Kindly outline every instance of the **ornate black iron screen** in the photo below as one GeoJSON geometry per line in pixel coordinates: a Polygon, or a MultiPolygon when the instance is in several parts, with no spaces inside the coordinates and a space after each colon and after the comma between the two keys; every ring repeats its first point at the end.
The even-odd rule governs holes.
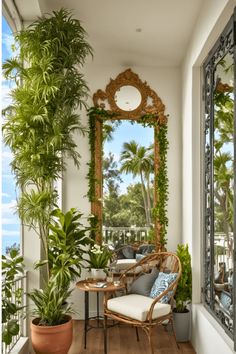
{"type": "Polygon", "coordinates": [[[204,120],[204,152],[205,156],[204,165],[204,271],[203,297],[205,306],[222,326],[236,344],[235,320],[236,316],[236,267],[234,246],[235,242],[234,229],[235,231],[236,205],[234,196],[235,184],[235,165],[234,158],[236,149],[235,126],[235,61],[236,57],[235,42],[236,27],[234,14],[209,54],[203,65],[204,81],[204,101],[205,105],[204,120]]]}

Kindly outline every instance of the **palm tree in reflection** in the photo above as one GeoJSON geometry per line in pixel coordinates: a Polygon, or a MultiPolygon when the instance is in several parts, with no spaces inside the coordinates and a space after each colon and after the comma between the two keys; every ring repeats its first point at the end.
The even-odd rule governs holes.
{"type": "Polygon", "coordinates": [[[127,173],[125,174],[131,173],[134,177],[139,176],[141,181],[143,201],[145,210],[146,220],[147,225],[151,225],[151,204],[150,181],[150,176],[154,169],[153,158],[153,145],[147,148],[138,144],[135,140],[131,140],[133,141],[123,143],[123,148],[120,159],[121,165],[120,171],[127,173]]]}
{"type": "Polygon", "coordinates": [[[233,151],[234,129],[234,102],[232,92],[234,88],[226,83],[222,83],[220,78],[218,78],[214,95],[215,112],[214,117],[214,187],[215,220],[215,230],[224,233],[226,237],[228,259],[233,257],[233,244],[230,235],[233,231],[233,181],[234,177],[233,164],[233,151]]]}
{"type": "Polygon", "coordinates": [[[114,188],[113,187],[123,182],[121,177],[120,176],[120,170],[119,170],[117,162],[113,153],[109,152],[108,155],[103,158],[103,181],[104,181],[103,185],[104,191],[105,193],[111,191],[109,190],[114,188]]]}
{"type": "Polygon", "coordinates": [[[218,226],[222,230],[226,237],[226,240],[229,258],[233,257],[232,256],[232,251],[233,245],[229,234],[233,231],[233,178],[232,157],[229,152],[225,152],[221,153],[218,151],[214,158],[214,189],[215,203],[216,221],[218,222],[218,226]]]}

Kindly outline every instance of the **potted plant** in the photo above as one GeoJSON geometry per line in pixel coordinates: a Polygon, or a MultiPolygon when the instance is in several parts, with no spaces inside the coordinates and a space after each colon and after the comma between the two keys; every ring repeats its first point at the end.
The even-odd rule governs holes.
{"type": "Polygon", "coordinates": [[[191,260],[191,256],[189,252],[188,245],[178,244],[176,253],[179,258],[181,262],[182,268],[182,274],[177,287],[175,295],[175,307],[173,313],[174,320],[174,324],[175,328],[177,341],[182,342],[188,341],[190,337],[190,312],[187,306],[191,303],[192,295],[192,279],[191,260]]]}
{"type": "Polygon", "coordinates": [[[91,278],[99,280],[97,279],[103,280],[105,279],[107,275],[108,265],[110,260],[111,260],[113,253],[108,247],[107,245],[101,245],[95,244],[90,247],[90,248],[88,252],[89,258],[90,259],[86,260],[89,264],[89,268],[91,272],[91,278]]]}
{"type": "MultiPolygon", "coordinates": [[[[12,104],[4,110],[5,120],[3,127],[3,140],[11,149],[13,156],[11,166],[21,191],[17,204],[18,212],[23,224],[27,225],[39,235],[44,255],[37,265],[40,269],[43,279],[43,289],[34,291],[31,296],[40,315],[42,309],[47,310],[47,316],[53,318],[56,306],[61,311],[61,307],[70,293],[67,285],[74,274],[75,252],[70,258],[69,254],[73,247],[63,249],[63,240],[53,248],[52,243],[54,238],[61,236],[63,239],[64,226],[59,230],[53,221],[56,216],[54,211],[57,206],[57,192],[54,186],[55,182],[66,168],[66,158],[71,158],[78,168],[80,158],[74,138],[74,132],[86,132],[81,124],[79,115],[75,113],[75,109],[84,105],[88,90],[82,74],[78,70],[83,65],[87,56],[93,52],[86,40],[86,33],[78,20],[72,18],[69,11],[63,9],[46,16],[41,17],[27,28],[15,34],[16,45],[20,46],[15,58],[6,61],[3,65],[4,74],[7,79],[15,79],[16,86],[11,92],[12,104]],[[67,253],[67,258],[57,257],[59,251],[67,253]],[[60,275],[56,275],[59,262],[61,267],[60,275]],[[49,298],[55,306],[48,307],[49,298]]],[[[58,215],[59,219],[75,216],[72,210],[70,214],[58,215]]],[[[55,321],[42,321],[51,325],[44,326],[45,332],[55,321]]],[[[53,352],[53,348],[47,348],[42,352],[48,354],[53,352]]],[[[65,238],[72,238],[68,227],[65,238]]],[[[80,227],[72,230],[72,234],[79,233],[80,227]]],[[[76,255],[76,260],[81,260],[81,253],[76,255]]],[[[51,347],[55,346],[55,341],[51,340],[51,347]]],[[[59,353],[66,353],[68,349],[59,353]]]]}
{"type": "MultiPolygon", "coordinates": [[[[84,261],[84,253],[87,253],[87,246],[93,242],[88,235],[91,230],[91,227],[85,227],[81,221],[83,214],[73,207],[68,212],[64,213],[59,209],[55,209],[52,213],[52,219],[49,225],[48,250],[48,257],[50,277],[57,281],[65,288],[69,286],[71,282],[81,275],[82,265],[84,261]]],[[[87,218],[89,222],[93,216],[87,218]]]]}
{"type": "MultiPolygon", "coordinates": [[[[36,307],[32,312],[36,316],[31,324],[31,337],[34,349],[36,353],[48,353],[48,345],[54,342],[53,350],[57,353],[66,353],[71,345],[72,337],[72,319],[70,315],[73,311],[67,300],[71,293],[69,288],[71,281],[80,276],[81,272],[81,265],[86,248],[91,242],[87,234],[89,227],[84,227],[80,220],[83,214],[73,208],[64,214],[60,209],[55,209],[52,213],[52,219],[49,225],[48,248],[49,281],[43,289],[36,289],[29,294],[36,307]]],[[[38,262],[35,267],[41,267],[46,261],[38,262]]]]}

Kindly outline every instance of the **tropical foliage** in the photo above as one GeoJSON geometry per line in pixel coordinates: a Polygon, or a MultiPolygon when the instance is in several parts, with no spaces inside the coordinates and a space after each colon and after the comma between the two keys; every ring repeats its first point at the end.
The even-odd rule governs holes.
{"type": "Polygon", "coordinates": [[[99,245],[95,244],[88,250],[89,259],[85,261],[87,261],[89,265],[89,268],[103,269],[107,267],[110,260],[113,254],[113,252],[106,246],[108,245],[99,245]]]}
{"type": "Polygon", "coordinates": [[[8,345],[13,341],[14,336],[18,335],[20,330],[19,321],[23,314],[23,305],[22,301],[23,289],[21,286],[15,286],[15,281],[16,283],[18,277],[21,276],[24,271],[23,257],[19,255],[19,250],[12,248],[7,256],[2,255],[2,316],[2,342],[8,345]]]}
{"type": "Polygon", "coordinates": [[[6,61],[3,65],[4,77],[16,81],[16,88],[11,91],[12,103],[4,112],[5,116],[5,122],[3,126],[3,135],[4,141],[10,148],[13,154],[11,166],[21,191],[17,206],[19,215],[23,223],[31,228],[39,235],[44,255],[39,263],[44,282],[44,290],[35,290],[31,296],[42,315],[44,306],[47,313],[47,319],[43,322],[53,324],[54,320],[58,321],[61,304],[69,294],[68,289],[69,280],[80,272],[79,266],[81,259],[81,248],[75,249],[80,243],[84,245],[89,240],[84,237],[85,230],[79,222],[81,215],[74,208],[65,214],[58,211],[57,202],[58,195],[55,186],[55,181],[61,177],[62,173],[66,168],[66,162],[68,158],[72,159],[76,167],[79,167],[80,156],[75,139],[75,133],[86,133],[79,116],[74,110],[86,106],[88,88],[79,68],[84,65],[86,57],[92,54],[92,49],[86,39],[86,33],[79,20],[73,19],[69,11],[62,9],[47,16],[43,16],[26,28],[17,33],[15,38],[18,49],[15,58],[6,61]],[[58,306],[58,317],[54,312],[58,306]]]}
{"type": "Polygon", "coordinates": [[[141,187],[146,220],[146,225],[150,226],[152,222],[151,217],[151,208],[152,210],[151,202],[150,179],[150,175],[154,173],[154,156],[153,145],[147,148],[138,144],[138,143],[133,140],[132,141],[123,143],[123,148],[120,159],[121,163],[121,172],[130,173],[135,177],[140,175],[141,183],[141,187]]]}
{"type": "Polygon", "coordinates": [[[192,277],[191,260],[191,256],[189,252],[188,245],[178,244],[176,253],[180,260],[182,267],[182,272],[180,280],[179,280],[175,295],[176,307],[176,312],[186,312],[187,310],[187,305],[191,302],[192,296],[192,277]]]}
{"type": "Polygon", "coordinates": [[[220,79],[216,85],[216,89],[214,93],[215,111],[215,121],[214,158],[214,179],[215,221],[215,231],[223,233],[226,237],[227,249],[229,253],[228,256],[232,258],[232,250],[233,246],[230,234],[233,230],[233,188],[234,170],[233,166],[234,160],[232,147],[233,146],[234,124],[234,102],[232,94],[233,88],[227,84],[222,84],[220,79]]]}
{"type": "MultiPolygon", "coordinates": [[[[92,51],[90,46],[86,41],[86,34],[79,20],[73,19],[67,10],[61,10],[48,17],[42,17],[27,28],[16,34],[15,38],[19,48],[19,54],[14,58],[3,63],[4,77],[14,79],[17,87],[11,91],[12,105],[5,110],[5,123],[3,127],[3,137],[6,144],[10,146],[13,153],[12,169],[16,176],[16,180],[21,190],[21,195],[18,202],[18,209],[21,220],[32,228],[39,234],[45,254],[45,259],[48,260],[48,253],[47,240],[51,215],[51,211],[55,208],[57,200],[57,193],[53,186],[55,181],[61,177],[61,173],[66,167],[66,157],[72,158],[76,166],[79,166],[79,156],[74,139],[74,132],[84,132],[78,113],[74,113],[75,108],[85,105],[88,89],[82,75],[77,69],[77,65],[83,65],[87,56],[92,51]]],[[[49,271],[47,267],[47,277],[49,277],[49,271]]]]}
{"type": "Polygon", "coordinates": [[[32,313],[35,317],[39,319],[39,321],[37,324],[45,326],[53,326],[62,324],[67,321],[67,314],[72,312],[70,305],[66,301],[72,292],[66,287],[63,287],[59,290],[56,283],[51,279],[47,284],[44,289],[34,289],[29,295],[32,300],[36,306],[32,313]]]}
{"type": "Polygon", "coordinates": [[[127,192],[120,194],[115,190],[111,190],[109,194],[104,196],[103,216],[104,220],[104,225],[111,227],[128,227],[134,225],[141,227],[146,224],[146,219],[144,207],[143,202],[143,198],[142,194],[141,183],[135,183],[127,187],[127,192]]]}
{"type": "MultiPolygon", "coordinates": [[[[81,263],[84,258],[85,247],[92,242],[88,236],[88,231],[91,227],[86,227],[81,223],[81,219],[84,215],[74,208],[73,208],[64,214],[60,209],[55,209],[52,213],[52,219],[49,225],[48,248],[48,257],[50,276],[50,280],[52,280],[56,283],[65,288],[69,286],[70,282],[80,276],[82,267],[81,263]]],[[[36,265],[40,266],[41,262],[36,265]]]]}
{"type": "MultiPolygon", "coordinates": [[[[135,157],[133,153],[127,150],[126,158],[124,158],[126,151],[123,149],[120,160],[121,162],[121,168],[118,168],[118,164],[114,159],[114,155],[110,152],[108,156],[103,159],[103,221],[104,225],[114,227],[126,227],[131,225],[142,226],[146,225],[150,226],[151,214],[151,209],[153,206],[153,181],[149,181],[151,175],[144,170],[146,166],[145,161],[146,157],[144,153],[143,167],[140,160],[140,171],[137,167],[133,159],[135,157]],[[131,173],[135,176],[142,174],[142,178],[140,182],[134,183],[128,186],[126,192],[120,193],[120,182],[122,182],[121,175],[122,171],[126,171],[126,173],[131,173]],[[146,217],[149,212],[149,218],[146,217]],[[146,208],[149,204],[149,209],[146,208]],[[146,201],[148,197],[149,202],[146,201]]],[[[147,164],[150,163],[150,169],[153,169],[153,151],[152,147],[148,148],[141,146],[134,141],[130,143],[124,143],[123,148],[127,145],[129,146],[135,146],[136,151],[141,150],[142,155],[147,149],[147,155],[151,155],[149,162],[147,157],[147,164]]],[[[140,159],[140,156],[136,156],[137,160],[140,159]]]]}

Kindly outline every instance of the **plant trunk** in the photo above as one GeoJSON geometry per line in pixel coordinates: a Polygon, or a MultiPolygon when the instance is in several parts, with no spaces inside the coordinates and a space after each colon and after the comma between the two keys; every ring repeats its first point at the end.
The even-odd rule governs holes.
{"type": "Polygon", "coordinates": [[[150,188],[150,174],[148,173],[146,178],[147,180],[147,205],[148,213],[149,223],[149,227],[151,224],[151,203],[150,188]]]}
{"type": "Polygon", "coordinates": [[[146,221],[147,225],[150,225],[150,221],[148,215],[148,209],[146,195],[146,191],[143,175],[141,171],[140,173],[141,181],[142,193],[144,204],[145,211],[146,221]]]}

